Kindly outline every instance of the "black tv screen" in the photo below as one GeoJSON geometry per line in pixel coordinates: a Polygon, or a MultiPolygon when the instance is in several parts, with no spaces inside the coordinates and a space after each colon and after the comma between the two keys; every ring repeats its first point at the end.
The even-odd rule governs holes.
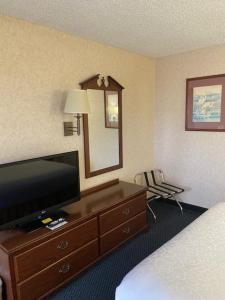
{"type": "Polygon", "coordinates": [[[54,155],[16,162],[8,164],[0,165],[0,229],[6,228],[10,225],[14,225],[33,217],[34,218],[48,213],[74,201],[80,200],[79,164],[78,155],[78,151],[73,151],[54,155]]]}

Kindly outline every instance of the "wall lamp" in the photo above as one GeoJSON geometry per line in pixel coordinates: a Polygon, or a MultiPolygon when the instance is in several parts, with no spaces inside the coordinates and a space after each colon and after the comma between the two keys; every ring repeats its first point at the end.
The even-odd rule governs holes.
{"type": "Polygon", "coordinates": [[[79,137],[80,133],[80,120],[83,114],[87,114],[90,113],[90,108],[88,100],[87,92],[86,90],[82,90],[76,89],[78,90],[72,90],[68,91],[64,109],[64,113],[71,114],[75,115],[74,116],[77,120],[77,126],[73,126],[73,122],[64,122],[64,136],[72,136],[75,131],[79,137]]]}

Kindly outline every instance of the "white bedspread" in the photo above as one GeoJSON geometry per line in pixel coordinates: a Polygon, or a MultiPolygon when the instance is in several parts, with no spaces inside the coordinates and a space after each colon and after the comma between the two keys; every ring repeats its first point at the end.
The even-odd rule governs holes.
{"type": "Polygon", "coordinates": [[[122,282],[116,291],[116,300],[225,300],[225,202],[218,204],[210,209],[192,223],[176,236],[144,260],[126,275],[122,282]]]}

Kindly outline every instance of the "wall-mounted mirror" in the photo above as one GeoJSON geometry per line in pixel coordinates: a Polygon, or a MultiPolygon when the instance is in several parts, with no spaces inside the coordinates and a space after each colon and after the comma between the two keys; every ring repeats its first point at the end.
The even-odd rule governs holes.
{"type": "Polygon", "coordinates": [[[109,76],[105,78],[98,74],[81,83],[80,84],[81,88],[87,90],[87,92],[91,113],[88,115],[84,115],[83,125],[84,127],[84,140],[85,162],[85,174],[86,178],[98,175],[107,172],[118,169],[123,167],[122,150],[122,91],[123,87],[115,80],[109,76]]]}

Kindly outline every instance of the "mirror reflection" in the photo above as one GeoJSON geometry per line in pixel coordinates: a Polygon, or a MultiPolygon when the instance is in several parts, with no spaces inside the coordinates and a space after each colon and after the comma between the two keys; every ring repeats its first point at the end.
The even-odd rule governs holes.
{"type": "Polygon", "coordinates": [[[89,147],[90,157],[90,172],[93,172],[102,169],[114,166],[119,164],[119,109],[118,104],[119,104],[117,91],[108,91],[91,89],[87,89],[88,99],[90,104],[90,108],[91,112],[88,116],[89,147]]]}

